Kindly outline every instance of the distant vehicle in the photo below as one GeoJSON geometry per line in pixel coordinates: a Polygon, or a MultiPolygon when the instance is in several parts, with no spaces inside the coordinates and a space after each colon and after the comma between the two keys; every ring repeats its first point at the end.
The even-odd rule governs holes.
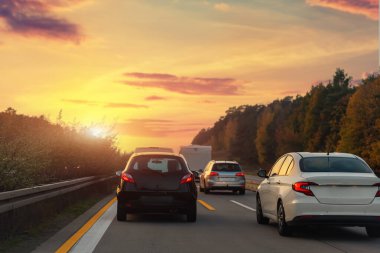
{"type": "Polygon", "coordinates": [[[134,153],[152,152],[165,152],[174,153],[174,150],[172,148],[162,147],[137,147],[136,149],[135,147],[134,153]]]}
{"type": "Polygon", "coordinates": [[[132,155],[123,171],[116,172],[117,175],[121,177],[120,183],[117,189],[117,220],[122,221],[126,221],[128,213],[147,213],[174,212],[182,214],[186,214],[188,222],[195,222],[197,217],[196,201],[197,199],[197,189],[194,180],[194,176],[188,168],[183,158],[179,155],[173,153],[153,152],[148,153],[137,153],[132,155]]]}
{"type": "Polygon", "coordinates": [[[210,146],[194,145],[189,145],[187,146],[182,146],[180,147],[180,151],[179,153],[184,156],[190,169],[193,173],[196,178],[197,182],[199,179],[199,175],[211,159],[212,151],[212,147],[210,146]]]}
{"type": "Polygon", "coordinates": [[[208,194],[212,190],[232,190],[234,193],[239,192],[240,196],[245,194],[245,176],[241,169],[240,165],[235,161],[210,161],[205,168],[203,173],[200,176],[200,191],[208,194]]]}
{"type": "Polygon", "coordinates": [[[307,225],[365,226],[368,236],[380,238],[380,180],[364,160],[355,155],[343,153],[303,153],[288,153],[279,158],[267,175],[264,169],[258,172],[259,176],[265,178],[258,188],[256,198],[257,203],[256,207],[257,223],[262,224],[268,224],[270,219],[277,222],[280,235],[290,235],[296,226],[307,225]]]}

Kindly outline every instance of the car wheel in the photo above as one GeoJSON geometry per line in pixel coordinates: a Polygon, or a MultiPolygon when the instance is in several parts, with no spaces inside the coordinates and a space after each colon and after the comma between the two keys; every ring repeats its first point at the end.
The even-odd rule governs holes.
{"type": "Polygon", "coordinates": [[[126,212],[125,207],[123,207],[123,206],[118,200],[117,207],[117,220],[120,221],[126,221],[127,217],[127,213],[126,212]]]}
{"type": "Polygon", "coordinates": [[[245,193],[245,189],[240,189],[239,191],[239,195],[244,195],[245,193]]]}
{"type": "Polygon", "coordinates": [[[210,191],[207,187],[205,181],[204,182],[204,190],[205,194],[209,194],[210,192],[210,191]]]}
{"type": "Polygon", "coordinates": [[[204,188],[202,188],[202,185],[200,180],[199,185],[199,190],[200,192],[204,192],[204,188]]]}
{"type": "Polygon", "coordinates": [[[379,238],[380,236],[380,226],[367,226],[366,229],[367,235],[372,238],[379,238]]]}
{"type": "Polygon", "coordinates": [[[280,201],[278,205],[277,211],[277,215],[278,231],[281,236],[287,236],[291,235],[292,230],[291,229],[287,224],[286,221],[285,211],[282,202],[280,201]]]}
{"type": "Polygon", "coordinates": [[[257,223],[260,224],[269,224],[269,218],[263,216],[261,201],[259,195],[257,195],[256,202],[256,213],[257,223]]]}
{"type": "Polygon", "coordinates": [[[187,217],[187,222],[196,222],[197,216],[197,206],[195,201],[191,206],[191,207],[186,215],[187,217]]]}

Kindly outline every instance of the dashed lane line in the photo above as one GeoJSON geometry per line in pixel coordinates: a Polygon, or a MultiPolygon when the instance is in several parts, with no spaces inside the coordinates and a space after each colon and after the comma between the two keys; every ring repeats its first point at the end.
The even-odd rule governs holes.
{"type": "Polygon", "coordinates": [[[232,200],[230,200],[231,202],[245,208],[254,212],[256,212],[256,209],[250,207],[239,202],[232,200]]]}
{"type": "Polygon", "coordinates": [[[197,201],[207,209],[210,211],[215,211],[216,209],[214,207],[202,200],[198,199],[197,201]]]}

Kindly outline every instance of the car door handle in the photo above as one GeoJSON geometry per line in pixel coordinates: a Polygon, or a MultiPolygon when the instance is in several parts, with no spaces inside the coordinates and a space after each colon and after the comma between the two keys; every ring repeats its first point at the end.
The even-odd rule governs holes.
{"type": "Polygon", "coordinates": [[[275,183],[280,184],[282,183],[279,181],[275,183]]]}

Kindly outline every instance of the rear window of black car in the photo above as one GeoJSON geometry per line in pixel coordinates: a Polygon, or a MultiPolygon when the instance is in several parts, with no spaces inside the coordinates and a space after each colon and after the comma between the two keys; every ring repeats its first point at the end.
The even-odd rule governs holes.
{"type": "Polygon", "coordinates": [[[303,158],[300,163],[302,172],[334,172],[355,173],[372,173],[372,170],[365,163],[360,160],[356,158],[336,157],[312,157],[308,158],[303,158]]]}
{"type": "Polygon", "coordinates": [[[163,174],[178,173],[184,172],[186,168],[182,159],[178,157],[173,156],[157,155],[144,155],[142,156],[138,156],[134,158],[129,166],[128,171],[133,172],[133,171],[138,172],[150,172],[163,174]]]}
{"type": "Polygon", "coordinates": [[[240,166],[238,164],[232,163],[215,163],[213,166],[212,171],[223,172],[240,172],[241,170],[240,166]]]}

